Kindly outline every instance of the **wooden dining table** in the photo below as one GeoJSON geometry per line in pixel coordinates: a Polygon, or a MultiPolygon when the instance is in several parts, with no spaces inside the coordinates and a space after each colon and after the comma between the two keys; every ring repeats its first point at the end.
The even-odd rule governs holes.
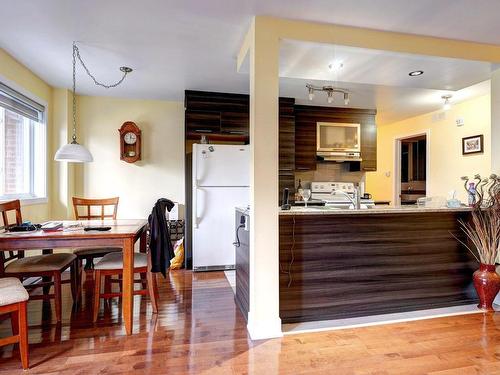
{"type": "Polygon", "coordinates": [[[139,241],[140,251],[145,253],[147,237],[147,220],[142,220],[122,219],[118,220],[65,221],[63,221],[63,229],[51,232],[39,230],[33,232],[21,233],[4,232],[0,234],[0,251],[28,251],[45,249],[68,248],[105,247],[123,247],[123,282],[122,311],[127,335],[131,335],[133,330],[133,299],[134,277],[133,271],[134,265],[134,248],[137,241],[139,241]],[[111,227],[109,231],[85,231],[83,227],[111,227]]]}

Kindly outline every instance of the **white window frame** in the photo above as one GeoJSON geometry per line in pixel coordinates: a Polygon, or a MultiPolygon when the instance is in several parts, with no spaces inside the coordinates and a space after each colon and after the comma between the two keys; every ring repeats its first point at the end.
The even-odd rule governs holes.
{"type": "MultiPolygon", "coordinates": [[[[45,129],[45,136],[43,142],[43,146],[45,150],[44,166],[45,174],[43,184],[44,192],[44,196],[37,196],[33,195],[35,192],[34,184],[35,174],[33,162],[33,158],[30,158],[30,194],[8,194],[0,196],[0,201],[5,201],[19,199],[23,205],[31,205],[48,203],[48,151],[48,119],[49,107],[47,101],[43,100],[7,78],[0,74],[0,81],[14,90],[45,107],[45,111],[43,113],[42,123],[45,129]]],[[[33,137],[30,137],[30,153],[34,155],[34,146],[33,137]]],[[[33,131],[31,127],[30,132],[33,131]]]]}

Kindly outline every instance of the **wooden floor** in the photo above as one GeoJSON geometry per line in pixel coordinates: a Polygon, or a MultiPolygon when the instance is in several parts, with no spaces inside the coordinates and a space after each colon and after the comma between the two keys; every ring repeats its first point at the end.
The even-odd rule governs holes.
{"type": "MultiPolygon", "coordinates": [[[[65,289],[65,307],[62,326],[58,327],[54,324],[54,314],[49,305],[36,301],[29,304],[31,374],[273,374],[369,374],[373,375],[394,374],[430,374],[437,375],[460,374],[500,374],[500,314],[478,314],[356,329],[286,336],[280,339],[251,342],[246,333],[244,320],[234,304],[232,291],[222,272],[192,274],[187,271],[173,271],[166,280],[161,281],[160,314],[152,319],[150,301],[136,297],[134,335],[128,338],[120,319],[119,305],[115,302],[101,313],[97,325],[92,324],[88,304],[80,311],[71,311],[69,290],[65,289]]],[[[0,348],[0,375],[21,373],[18,351],[9,347],[0,348]]],[[[3,321],[0,325],[0,337],[10,333],[10,321],[3,321]]],[[[91,279],[85,286],[91,290],[91,279]]]]}

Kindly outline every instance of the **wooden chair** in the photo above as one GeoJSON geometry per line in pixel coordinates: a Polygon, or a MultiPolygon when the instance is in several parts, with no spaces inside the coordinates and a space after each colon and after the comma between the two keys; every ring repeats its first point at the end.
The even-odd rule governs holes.
{"type": "MultiPolygon", "coordinates": [[[[109,219],[116,220],[119,197],[100,199],[91,199],[72,197],[73,205],[76,220],[100,220],[109,219]],[[107,215],[106,211],[106,207],[112,207],[112,213],[107,215]],[[95,215],[92,211],[93,208],[100,209],[100,213],[95,215]],[[80,211],[80,207],[86,207],[85,214],[80,211]]],[[[74,252],[78,259],[79,268],[80,270],[84,259],[85,261],[85,270],[91,270],[94,266],[94,258],[100,258],[109,253],[116,252],[121,252],[123,248],[117,247],[93,247],[91,248],[87,248],[75,249],[74,252]]]]}
{"type": "MultiPolygon", "coordinates": [[[[17,251],[9,251],[7,257],[4,251],[0,251],[0,277],[13,277],[18,278],[21,282],[29,278],[43,279],[25,286],[27,289],[31,290],[43,287],[44,294],[40,295],[32,295],[30,300],[41,299],[54,299],[55,305],[55,310],[57,322],[61,322],[61,307],[62,301],[61,290],[62,284],[70,282],[73,300],[77,302],[79,279],[75,254],[61,253],[52,254],[52,250],[45,250],[43,255],[24,257],[24,251],[21,250],[17,251]],[[71,267],[71,279],[63,281],[61,277],[63,272],[71,267]],[[54,287],[54,294],[49,294],[51,285],[54,287]]],[[[22,219],[19,199],[0,204],[0,210],[5,228],[10,225],[8,217],[10,211],[15,211],[16,221],[16,225],[22,224],[22,219]]]]}
{"type": "MultiPolygon", "coordinates": [[[[122,289],[120,283],[120,292],[111,292],[111,281],[117,281],[121,283],[123,271],[123,253],[109,253],[96,263],[94,270],[94,280],[95,284],[93,310],[93,321],[96,322],[98,316],[100,300],[102,298],[122,297],[122,289]],[[103,275],[105,279],[105,292],[101,294],[101,282],[103,275]],[[120,280],[109,280],[114,275],[118,275],[120,280]]],[[[150,252],[144,253],[145,249],[141,249],[142,252],[134,254],[134,274],[146,275],[146,277],[134,280],[134,283],[140,283],[144,288],[139,290],[134,290],[133,295],[145,295],[149,294],[152,304],[153,314],[158,314],[158,300],[159,296],[156,275],[150,272],[151,268],[151,259],[150,252]]]]}
{"type": "Polygon", "coordinates": [[[12,327],[12,336],[0,339],[0,346],[19,343],[20,354],[22,366],[25,370],[29,368],[28,335],[27,314],[26,307],[29,296],[26,290],[18,279],[14,278],[2,278],[0,281],[0,314],[10,314],[12,327]]]}

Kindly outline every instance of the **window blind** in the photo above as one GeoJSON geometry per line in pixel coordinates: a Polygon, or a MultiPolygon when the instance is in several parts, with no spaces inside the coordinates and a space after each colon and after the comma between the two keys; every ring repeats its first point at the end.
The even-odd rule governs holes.
{"type": "Polygon", "coordinates": [[[37,122],[43,122],[45,107],[13,89],[6,85],[0,82],[0,106],[4,107],[4,108],[17,113],[23,116],[31,119],[37,122]]]}

